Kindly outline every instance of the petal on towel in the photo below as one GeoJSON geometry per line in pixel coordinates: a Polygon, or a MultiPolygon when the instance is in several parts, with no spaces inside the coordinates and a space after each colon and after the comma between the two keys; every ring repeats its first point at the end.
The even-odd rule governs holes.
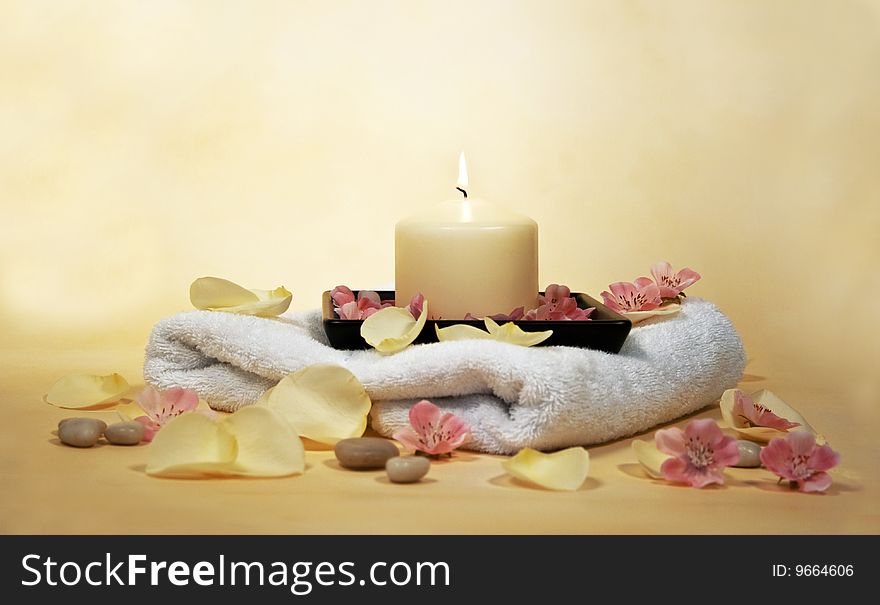
{"type": "Polygon", "coordinates": [[[236,306],[259,301],[259,299],[255,293],[228,280],[214,277],[203,277],[195,280],[190,287],[190,301],[197,309],[212,309],[236,306]]]}
{"type": "Polygon", "coordinates": [[[231,463],[235,460],[237,448],[235,437],[211,418],[201,414],[187,413],[175,418],[163,427],[156,435],[149,447],[146,473],[150,475],[172,477],[194,477],[227,473],[231,463]]]}
{"type": "Polygon", "coordinates": [[[304,469],[304,450],[302,442],[294,429],[280,414],[269,408],[258,406],[250,406],[239,410],[221,422],[221,427],[234,437],[237,447],[235,459],[227,471],[232,474],[259,477],[275,477],[301,473],[304,469]]]}
{"type": "Polygon", "coordinates": [[[371,401],[360,381],[350,372],[341,366],[322,364],[316,364],[302,369],[285,377],[260,400],[265,406],[276,411],[295,428],[298,435],[324,444],[333,444],[342,439],[361,436],[366,428],[371,401]]]}
{"type": "Polygon", "coordinates": [[[572,491],[576,490],[581,486],[588,475],[589,469],[589,453],[582,447],[574,447],[548,454],[543,453],[530,448],[524,448],[510,459],[502,461],[502,465],[507,472],[517,478],[553,490],[572,491]]]}
{"type": "Polygon", "coordinates": [[[103,376],[86,374],[73,374],[62,377],[52,385],[45,397],[45,401],[49,404],[64,408],[75,409],[107,404],[120,400],[129,390],[130,386],[123,376],[117,373],[103,376]]]}
{"type": "Polygon", "coordinates": [[[643,468],[651,477],[660,479],[664,478],[661,469],[662,464],[671,457],[659,450],[653,441],[649,442],[640,440],[634,440],[630,446],[635,454],[638,461],[643,468]]]}
{"type": "Polygon", "coordinates": [[[258,296],[259,301],[227,308],[217,309],[227,312],[265,317],[275,317],[287,311],[292,301],[292,293],[282,286],[272,290],[251,290],[258,296]]]}
{"type": "Polygon", "coordinates": [[[273,290],[250,290],[224,279],[213,277],[203,277],[194,281],[190,287],[190,298],[193,305],[199,309],[268,317],[280,315],[288,309],[292,300],[292,294],[282,286],[273,290]]]}
{"type": "Polygon", "coordinates": [[[553,334],[552,330],[537,332],[526,332],[511,321],[500,326],[489,316],[483,318],[487,328],[494,339],[499,341],[522,346],[532,346],[541,343],[553,334]]]}
{"type": "Polygon", "coordinates": [[[402,350],[411,344],[421,332],[426,322],[428,315],[428,301],[424,300],[422,308],[422,312],[417,320],[406,308],[394,307],[386,307],[364,320],[360,332],[365,341],[381,353],[386,354],[394,353],[402,350]]]}
{"type": "Polygon", "coordinates": [[[632,324],[636,324],[651,318],[659,316],[666,316],[678,313],[681,309],[681,304],[673,303],[655,309],[644,311],[634,311],[620,313],[625,317],[630,320],[632,324]]]}
{"type": "MultiPolygon", "coordinates": [[[[745,438],[757,442],[766,443],[777,437],[786,437],[789,431],[765,426],[754,426],[745,418],[735,412],[737,393],[738,389],[729,389],[723,393],[719,404],[722,416],[727,425],[745,438]]],[[[817,441],[821,444],[825,442],[824,437],[817,434],[815,430],[800,413],[771,391],[767,390],[760,390],[749,397],[758,406],[770,412],[775,416],[798,424],[790,430],[806,430],[816,436],[817,441]]]]}
{"type": "Polygon", "coordinates": [[[494,340],[494,337],[486,331],[470,325],[464,324],[456,324],[443,328],[439,328],[435,323],[435,331],[439,341],[448,341],[474,339],[483,339],[494,340]]]}

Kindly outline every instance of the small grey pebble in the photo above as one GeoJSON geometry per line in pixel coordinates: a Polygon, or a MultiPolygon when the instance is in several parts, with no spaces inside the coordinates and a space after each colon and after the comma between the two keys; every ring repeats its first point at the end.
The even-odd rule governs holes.
{"type": "Polygon", "coordinates": [[[58,427],[58,436],[62,443],[70,446],[83,448],[94,446],[107,426],[105,422],[92,418],[70,418],[60,421],[58,427]]]}
{"type": "Polygon", "coordinates": [[[733,467],[754,468],[761,466],[760,456],[761,446],[753,442],[745,440],[738,440],[737,445],[739,453],[739,460],[733,467]]]}
{"type": "Polygon", "coordinates": [[[354,470],[380,469],[385,467],[386,461],[390,458],[399,456],[399,452],[396,446],[389,440],[373,437],[343,439],[335,444],[334,451],[341,466],[354,470]]]}
{"type": "Polygon", "coordinates": [[[395,483],[413,483],[418,481],[427,474],[430,468],[430,462],[426,457],[420,456],[409,456],[401,457],[399,456],[388,459],[385,466],[389,480],[395,483]]]}
{"type": "Polygon", "coordinates": [[[137,445],[142,441],[144,434],[144,425],[139,422],[133,421],[121,422],[112,424],[105,429],[104,435],[108,442],[117,445],[137,445]]]}

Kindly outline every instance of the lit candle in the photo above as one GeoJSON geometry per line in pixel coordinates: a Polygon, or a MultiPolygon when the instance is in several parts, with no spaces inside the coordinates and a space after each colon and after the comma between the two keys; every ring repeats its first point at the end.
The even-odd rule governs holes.
{"type": "Polygon", "coordinates": [[[537,306],[538,282],[538,225],[531,219],[468,196],[468,179],[464,153],[460,157],[458,186],[461,196],[442,202],[398,223],[395,232],[396,304],[404,307],[415,293],[421,292],[429,302],[430,319],[463,319],[468,312],[477,317],[499,313],[508,313],[520,305],[527,310],[537,306]]]}

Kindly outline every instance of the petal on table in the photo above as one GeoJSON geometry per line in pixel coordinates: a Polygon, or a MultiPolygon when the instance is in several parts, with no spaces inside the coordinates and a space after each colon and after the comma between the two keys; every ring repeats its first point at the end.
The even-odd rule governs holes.
{"type": "Polygon", "coordinates": [[[120,419],[124,421],[131,421],[140,416],[144,416],[144,409],[135,401],[128,401],[128,402],[117,405],[115,409],[120,419]]]}
{"type": "Polygon", "coordinates": [[[123,376],[117,373],[103,376],[86,374],[73,374],[65,376],[54,383],[45,397],[45,402],[59,407],[75,409],[107,404],[121,399],[129,390],[130,386],[123,376]]]}
{"type": "Polygon", "coordinates": [[[361,327],[360,333],[364,340],[378,351],[385,354],[395,353],[407,347],[418,337],[426,322],[428,315],[428,301],[424,300],[421,316],[416,320],[407,309],[398,307],[386,307],[365,319],[361,327]]]}
{"type": "Polygon", "coordinates": [[[645,471],[653,478],[664,478],[661,469],[662,464],[671,457],[662,452],[656,447],[655,443],[641,440],[634,440],[630,446],[635,454],[638,461],[645,471]]]}
{"type": "Polygon", "coordinates": [[[231,474],[258,477],[278,477],[301,473],[304,471],[304,450],[302,442],[293,427],[279,414],[270,408],[259,406],[250,406],[239,410],[220,423],[221,429],[226,431],[234,437],[237,448],[235,459],[227,471],[231,474]]]}
{"type": "Polygon", "coordinates": [[[333,444],[342,439],[361,436],[366,428],[371,401],[360,381],[350,372],[341,366],[317,364],[302,369],[283,378],[261,401],[266,407],[277,412],[294,427],[297,434],[320,443],[333,444]]]}
{"type": "Polygon", "coordinates": [[[149,447],[146,471],[148,475],[171,477],[198,477],[208,475],[226,474],[235,459],[237,450],[235,437],[213,420],[204,415],[195,413],[185,413],[171,420],[158,431],[149,447]]]}
{"type": "Polygon", "coordinates": [[[553,490],[575,491],[584,483],[589,471],[589,454],[583,447],[573,447],[548,454],[543,453],[530,448],[523,449],[510,459],[503,461],[502,465],[507,472],[517,478],[553,490]]]}
{"type": "MultiPolygon", "coordinates": [[[[756,442],[766,443],[774,438],[787,436],[789,431],[759,426],[751,427],[741,418],[736,417],[733,412],[735,400],[735,389],[729,389],[722,394],[719,405],[722,417],[729,426],[743,437],[756,442]]],[[[806,430],[816,436],[816,441],[821,444],[825,441],[823,436],[819,435],[800,413],[771,391],[767,390],[761,390],[751,395],[753,401],[776,415],[789,421],[799,423],[795,430],[806,430]]]]}

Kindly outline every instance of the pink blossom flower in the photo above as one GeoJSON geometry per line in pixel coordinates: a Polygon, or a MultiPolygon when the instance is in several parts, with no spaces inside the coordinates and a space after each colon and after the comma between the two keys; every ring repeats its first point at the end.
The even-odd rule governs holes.
{"type": "Polygon", "coordinates": [[[175,417],[183,413],[195,410],[199,403],[199,397],[195,391],[178,387],[160,391],[151,386],[147,386],[135,397],[138,404],[146,414],[133,419],[145,426],[144,441],[151,442],[155,434],[162,426],[175,417]]]}
{"type": "Polygon", "coordinates": [[[344,285],[338,285],[331,292],[331,298],[335,308],[342,307],[344,304],[355,301],[355,295],[351,289],[344,285]]]}
{"type": "Polygon", "coordinates": [[[660,468],[661,475],[672,481],[687,483],[694,487],[701,488],[712,483],[723,484],[724,480],[722,472],[723,468],[738,463],[739,455],[736,439],[724,435],[713,419],[698,419],[691,422],[682,430],[677,427],[658,430],[655,434],[655,443],[659,450],[674,457],[664,461],[660,468]]]}
{"type": "Polygon", "coordinates": [[[412,406],[409,412],[410,426],[406,427],[395,433],[393,437],[404,445],[408,450],[413,452],[420,451],[433,456],[451,453],[455,449],[462,445],[470,436],[470,429],[462,419],[451,413],[444,413],[435,405],[427,400],[422,400],[412,406]]]}
{"type": "Polygon", "coordinates": [[[611,292],[603,291],[601,295],[606,306],[613,310],[621,313],[639,311],[647,311],[655,309],[661,305],[662,301],[659,287],[646,277],[639,277],[634,283],[622,282],[617,282],[609,286],[611,292]]]}
{"type": "Polygon", "coordinates": [[[346,286],[341,285],[336,287],[331,291],[331,295],[336,313],[341,319],[356,320],[363,320],[385,307],[394,305],[393,301],[382,301],[378,293],[368,290],[359,290],[356,299],[352,290],[346,286]]]}
{"type": "Polygon", "coordinates": [[[737,390],[734,394],[733,416],[742,418],[750,427],[761,426],[785,431],[802,425],[797,422],[792,422],[775,414],[763,406],[753,401],[751,397],[741,391],[737,390]]]}
{"type": "Polygon", "coordinates": [[[660,291],[661,298],[675,298],[682,294],[683,290],[702,278],[698,273],[688,268],[684,268],[677,273],[673,273],[672,264],[662,261],[654,264],[651,268],[651,272],[660,291]]]}
{"type": "Polygon", "coordinates": [[[424,302],[425,299],[422,293],[419,292],[413,296],[410,302],[406,308],[412,315],[414,319],[419,319],[420,315],[421,315],[424,302]]]}
{"type": "Polygon", "coordinates": [[[760,459],[763,465],[782,479],[787,479],[802,492],[824,492],[832,483],[831,477],[825,472],[839,464],[840,456],[828,445],[817,446],[814,435],[806,430],[792,431],[784,438],[775,438],[761,450],[760,459]]]}
{"type": "Polygon", "coordinates": [[[552,284],[545,289],[544,295],[539,295],[539,306],[535,309],[530,310],[524,317],[528,320],[588,320],[594,308],[582,309],[578,307],[576,299],[571,296],[570,288],[564,285],[552,284]]]}

